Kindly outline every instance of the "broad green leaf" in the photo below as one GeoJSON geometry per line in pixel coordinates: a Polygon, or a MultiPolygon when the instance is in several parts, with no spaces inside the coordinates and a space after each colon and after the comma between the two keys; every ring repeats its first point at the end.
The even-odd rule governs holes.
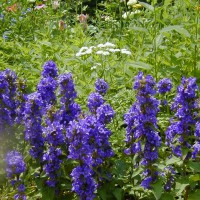
{"type": "Polygon", "coordinates": [[[191,35],[187,30],[180,25],[171,25],[169,26],[168,26],[160,30],[160,34],[161,33],[169,32],[173,30],[178,32],[178,33],[182,34],[187,37],[190,37],[191,35]]]}
{"type": "Polygon", "coordinates": [[[154,184],[153,183],[152,190],[152,191],[156,199],[157,200],[159,200],[161,196],[163,191],[163,187],[162,182],[163,181],[159,180],[154,184]]]}
{"type": "Polygon", "coordinates": [[[113,192],[114,197],[115,195],[116,200],[122,200],[123,198],[123,190],[120,188],[115,188],[113,192]]]}
{"type": "Polygon", "coordinates": [[[169,193],[166,193],[162,194],[162,195],[160,199],[161,200],[174,200],[174,197],[169,193]]]}
{"type": "Polygon", "coordinates": [[[173,164],[181,161],[181,159],[174,156],[172,156],[172,159],[171,157],[168,161],[167,159],[166,165],[172,165],[173,164]]]}
{"type": "Polygon", "coordinates": [[[188,164],[188,165],[190,168],[191,169],[195,171],[193,172],[200,172],[200,164],[196,162],[189,161],[188,164]]]}
{"type": "Polygon", "coordinates": [[[190,184],[188,183],[183,183],[183,184],[181,183],[177,183],[176,185],[177,191],[178,189],[177,195],[180,196],[188,185],[190,184]]]}
{"type": "Polygon", "coordinates": [[[191,192],[188,197],[188,200],[196,200],[200,199],[200,189],[196,190],[195,192],[191,192]]]}
{"type": "Polygon", "coordinates": [[[200,174],[194,174],[196,175],[191,175],[189,178],[190,181],[194,181],[195,182],[200,180],[200,174]]]}
{"type": "Polygon", "coordinates": [[[144,6],[146,8],[151,11],[154,11],[154,7],[151,5],[150,4],[138,1],[139,3],[140,4],[144,6]]]}

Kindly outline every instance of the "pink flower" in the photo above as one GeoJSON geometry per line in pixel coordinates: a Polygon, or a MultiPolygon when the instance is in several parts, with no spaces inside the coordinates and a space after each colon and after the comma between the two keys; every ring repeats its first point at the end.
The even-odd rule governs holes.
{"type": "Polygon", "coordinates": [[[37,4],[39,5],[35,6],[35,10],[38,10],[48,7],[44,4],[37,4]]]}

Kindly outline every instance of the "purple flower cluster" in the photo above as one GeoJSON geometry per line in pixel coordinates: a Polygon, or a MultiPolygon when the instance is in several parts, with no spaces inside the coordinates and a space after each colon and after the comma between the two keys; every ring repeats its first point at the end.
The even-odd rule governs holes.
{"type": "Polygon", "coordinates": [[[157,120],[156,116],[158,112],[159,101],[153,97],[156,94],[155,85],[156,84],[152,76],[148,75],[145,77],[142,72],[139,72],[135,79],[134,88],[137,92],[136,101],[130,109],[124,116],[125,122],[127,124],[126,135],[126,141],[127,147],[124,152],[128,155],[136,155],[138,160],[146,169],[143,174],[145,178],[144,179],[141,184],[145,188],[150,188],[150,184],[156,179],[157,175],[156,170],[152,167],[150,167],[156,160],[158,157],[158,148],[161,144],[161,139],[156,130],[157,128],[157,120]]]}
{"type": "Polygon", "coordinates": [[[198,121],[195,126],[195,133],[194,134],[196,138],[196,141],[192,148],[193,149],[192,154],[192,158],[195,159],[196,159],[196,158],[200,151],[200,122],[198,121]]]}
{"type": "Polygon", "coordinates": [[[100,107],[104,102],[102,95],[98,94],[100,93],[94,92],[96,93],[91,93],[88,98],[88,107],[91,113],[95,114],[98,107],[100,107]]]}
{"type": "Polygon", "coordinates": [[[76,192],[80,197],[83,200],[87,199],[90,200],[94,198],[94,193],[97,187],[97,185],[93,176],[94,173],[91,166],[92,164],[92,150],[90,149],[89,138],[90,140],[89,133],[89,129],[87,125],[87,121],[84,119],[80,119],[77,121],[73,121],[69,123],[69,127],[68,127],[66,136],[68,140],[69,144],[69,153],[68,158],[75,160],[76,160],[80,163],[73,170],[71,174],[73,182],[72,185],[72,190],[76,192]]]}
{"type": "Polygon", "coordinates": [[[56,187],[56,186],[58,182],[59,171],[62,161],[61,159],[62,151],[60,147],[64,144],[65,140],[63,132],[63,127],[60,123],[59,118],[59,113],[55,109],[53,106],[48,106],[46,116],[46,127],[43,128],[43,134],[45,138],[47,151],[44,153],[43,158],[44,167],[43,168],[45,172],[48,177],[47,184],[50,187],[56,187]]]}
{"type": "Polygon", "coordinates": [[[165,177],[166,180],[165,183],[164,187],[165,191],[170,191],[173,186],[174,186],[175,182],[175,177],[174,177],[176,173],[173,167],[171,166],[167,166],[169,167],[165,167],[164,170],[164,172],[160,175],[164,177],[165,177]]]}
{"type": "Polygon", "coordinates": [[[75,120],[73,119],[77,118],[81,111],[81,110],[80,106],[73,100],[77,97],[77,94],[75,90],[74,84],[71,73],[67,73],[69,74],[63,74],[58,77],[59,91],[59,95],[61,96],[60,101],[61,105],[60,112],[60,123],[64,125],[66,127],[70,121],[75,120]]]}
{"type": "Polygon", "coordinates": [[[42,77],[46,78],[50,77],[55,78],[58,76],[58,72],[56,64],[52,61],[50,60],[51,61],[47,61],[43,66],[42,77]]]}
{"type": "Polygon", "coordinates": [[[176,156],[181,157],[182,155],[182,148],[189,148],[193,145],[191,140],[189,139],[193,134],[193,126],[195,125],[196,121],[196,113],[195,108],[196,110],[196,104],[197,94],[196,94],[198,87],[196,83],[196,78],[195,78],[189,77],[191,78],[182,78],[181,84],[178,86],[177,91],[177,95],[175,96],[174,101],[171,107],[172,111],[176,112],[175,113],[175,117],[171,119],[171,123],[166,132],[166,144],[170,147],[171,147],[173,152],[176,156]]]}
{"type": "Polygon", "coordinates": [[[96,92],[102,95],[105,95],[109,87],[108,84],[103,80],[105,79],[97,79],[95,83],[95,88],[96,92]]]}
{"type": "Polygon", "coordinates": [[[164,94],[171,91],[172,85],[171,80],[167,78],[164,78],[162,79],[157,83],[158,93],[163,94],[164,94]]]}
{"type": "Polygon", "coordinates": [[[104,99],[99,93],[95,92],[90,95],[88,99],[88,107],[92,115],[87,115],[77,121],[71,121],[69,127],[67,128],[67,132],[66,136],[69,144],[69,153],[68,158],[73,159],[78,161],[78,166],[73,170],[71,174],[73,182],[72,186],[74,191],[79,195],[81,199],[87,199],[89,200],[95,197],[94,193],[97,188],[97,180],[95,179],[97,175],[95,171],[101,167],[105,159],[114,156],[109,140],[110,134],[111,136],[111,131],[106,128],[106,124],[110,122],[114,115],[114,111],[109,104],[104,104],[104,99]]]}
{"type": "Polygon", "coordinates": [[[16,114],[16,104],[15,95],[17,88],[16,81],[17,77],[15,73],[12,71],[8,69],[4,70],[6,71],[1,71],[0,74],[0,132],[4,132],[6,128],[7,128],[14,125],[16,114]]]}
{"type": "Polygon", "coordinates": [[[19,178],[22,173],[25,172],[26,168],[26,165],[21,154],[17,151],[9,151],[6,156],[5,161],[7,165],[6,169],[7,175],[8,179],[9,178],[12,185],[12,186],[17,187],[18,191],[18,193],[14,195],[14,199],[19,199],[26,200],[26,197],[24,193],[25,191],[25,187],[22,183],[21,179],[19,178]]]}
{"type": "Polygon", "coordinates": [[[29,141],[31,146],[30,153],[33,158],[36,158],[42,161],[43,152],[44,148],[44,141],[42,127],[42,116],[43,102],[41,97],[39,93],[35,92],[31,94],[30,93],[27,97],[27,100],[25,105],[24,114],[25,137],[25,138],[28,142],[29,141]]]}
{"type": "Polygon", "coordinates": [[[58,169],[59,171],[62,162],[61,158],[62,152],[60,148],[57,148],[53,146],[50,146],[47,151],[43,156],[44,166],[43,168],[47,176],[49,177],[47,181],[46,182],[49,187],[56,187],[58,175],[59,174],[58,169]]]}
{"type": "Polygon", "coordinates": [[[52,61],[48,61],[43,65],[42,78],[37,87],[38,93],[40,93],[41,97],[43,101],[44,107],[44,114],[46,111],[46,106],[55,104],[56,100],[55,89],[56,91],[57,85],[57,81],[54,79],[58,76],[57,71],[58,71],[57,68],[56,64],[52,61]]]}

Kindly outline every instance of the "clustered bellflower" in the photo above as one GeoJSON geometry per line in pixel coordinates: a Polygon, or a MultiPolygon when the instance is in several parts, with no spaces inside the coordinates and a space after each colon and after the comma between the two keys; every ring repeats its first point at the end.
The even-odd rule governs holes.
{"type": "Polygon", "coordinates": [[[49,105],[52,105],[56,103],[56,96],[55,91],[57,87],[57,81],[54,79],[56,79],[58,75],[57,71],[58,72],[56,64],[52,61],[47,61],[43,66],[42,77],[37,87],[38,93],[40,93],[44,106],[44,112],[45,114],[46,110],[45,108],[49,105]]]}
{"type": "Polygon", "coordinates": [[[134,88],[137,92],[136,97],[136,101],[130,109],[124,116],[125,122],[127,124],[126,135],[126,139],[127,149],[124,150],[127,155],[137,155],[137,161],[145,167],[145,171],[143,172],[144,178],[141,184],[145,189],[150,188],[150,184],[155,181],[158,174],[152,165],[157,160],[158,156],[158,148],[161,144],[161,139],[156,130],[157,128],[157,121],[156,116],[159,110],[158,108],[159,104],[158,100],[154,98],[155,93],[156,95],[155,84],[156,84],[152,76],[148,75],[145,77],[142,72],[139,72],[135,79],[134,88]],[[144,145],[144,148],[141,146],[144,145]]]}
{"type": "Polygon", "coordinates": [[[35,92],[28,95],[27,94],[27,98],[24,111],[24,116],[25,136],[25,140],[29,141],[29,142],[31,146],[30,153],[32,157],[36,159],[36,158],[42,161],[42,159],[44,148],[44,141],[42,127],[42,116],[43,102],[40,94],[36,92],[35,92]]]}
{"type": "Polygon", "coordinates": [[[72,121],[69,123],[69,127],[67,128],[67,132],[66,136],[68,140],[69,144],[69,153],[68,158],[78,161],[78,165],[74,168],[71,174],[73,182],[72,185],[72,190],[76,192],[80,197],[81,200],[91,200],[95,197],[94,193],[97,187],[97,185],[93,176],[94,172],[92,169],[92,151],[90,148],[89,139],[90,141],[89,132],[89,128],[88,128],[86,119],[80,119],[77,121],[72,121]]]}
{"type": "Polygon", "coordinates": [[[54,106],[50,105],[49,105],[47,109],[46,118],[46,127],[43,128],[43,133],[45,138],[47,150],[44,154],[43,157],[43,161],[44,165],[43,168],[48,178],[46,182],[49,187],[56,187],[58,182],[59,172],[60,167],[62,162],[61,158],[62,152],[61,147],[64,143],[63,127],[60,123],[59,119],[59,115],[57,111],[56,112],[54,106]]]}
{"type": "Polygon", "coordinates": [[[171,91],[172,87],[172,83],[170,79],[168,78],[164,78],[162,79],[157,83],[158,93],[163,94],[164,94],[171,91]]]}
{"type": "Polygon", "coordinates": [[[26,200],[26,195],[24,194],[25,190],[25,187],[20,178],[20,176],[26,169],[26,165],[23,159],[23,156],[17,151],[11,151],[7,153],[5,160],[7,166],[6,167],[7,176],[10,180],[10,184],[11,182],[12,186],[17,187],[18,193],[14,195],[14,199],[22,200],[26,200]]]}
{"type": "Polygon", "coordinates": [[[68,123],[76,118],[77,118],[81,111],[81,109],[79,105],[74,101],[77,96],[77,94],[75,90],[74,82],[73,81],[72,74],[70,73],[66,73],[68,74],[63,74],[58,77],[59,92],[60,98],[60,102],[61,106],[60,111],[60,123],[64,125],[63,126],[67,127],[68,123]]]}
{"type": "Polygon", "coordinates": [[[102,95],[105,95],[109,87],[108,84],[103,80],[105,79],[97,79],[95,83],[95,88],[96,92],[97,92],[102,95]]]}
{"type": "MultiPolygon", "coordinates": [[[[114,155],[114,153],[109,142],[109,138],[112,132],[106,128],[106,124],[110,122],[114,115],[114,111],[109,104],[104,104],[104,100],[100,93],[96,92],[89,95],[88,102],[88,107],[91,113],[90,115],[84,115],[83,118],[70,122],[68,127],[66,136],[69,144],[69,153],[68,158],[73,159],[78,161],[78,165],[74,169],[71,174],[73,182],[72,185],[72,189],[79,195],[81,199],[93,199],[95,196],[94,192],[97,188],[98,184],[99,173],[97,176],[96,170],[100,168],[106,158],[108,158],[114,155]]],[[[96,81],[95,86],[98,87],[97,83],[96,81]]],[[[105,81],[103,82],[107,85],[105,81]]]]}
{"type": "Polygon", "coordinates": [[[12,127],[14,124],[16,116],[16,104],[15,95],[17,88],[16,81],[17,77],[15,73],[9,69],[7,69],[5,70],[0,72],[0,114],[0,132],[4,132],[6,129],[7,128],[12,127]]]}
{"type": "MultiPolygon", "coordinates": [[[[196,107],[197,91],[198,87],[196,83],[196,78],[195,78],[189,77],[191,78],[182,78],[181,84],[179,85],[177,89],[177,93],[174,99],[174,101],[171,107],[172,111],[176,112],[175,113],[175,117],[171,118],[170,123],[171,121],[171,123],[166,132],[166,143],[172,150],[173,154],[179,157],[181,157],[183,148],[191,148],[194,142],[189,139],[194,133],[193,132],[193,126],[195,125],[196,121],[196,107]]],[[[187,158],[191,157],[190,152],[189,152],[187,156],[187,158]]]]}

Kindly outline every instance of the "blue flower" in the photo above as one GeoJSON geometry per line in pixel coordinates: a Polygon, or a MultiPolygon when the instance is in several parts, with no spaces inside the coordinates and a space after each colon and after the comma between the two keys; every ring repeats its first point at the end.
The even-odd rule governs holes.
{"type": "Polygon", "coordinates": [[[88,98],[88,107],[91,113],[96,113],[97,108],[101,106],[104,102],[103,97],[98,93],[91,93],[88,98]]]}
{"type": "Polygon", "coordinates": [[[105,95],[109,87],[108,84],[103,80],[105,79],[97,79],[95,83],[95,88],[96,92],[97,92],[102,95],[105,95]]]}
{"type": "Polygon", "coordinates": [[[125,154],[130,155],[137,155],[138,160],[146,169],[146,170],[150,170],[148,174],[144,179],[141,184],[145,189],[150,188],[150,183],[156,180],[156,167],[147,168],[151,165],[158,159],[158,148],[161,144],[161,139],[157,131],[156,132],[157,126],[157,119],[156,117],[159,110],[159,101],[153,97],[156,93],[155,86],[156,84],[152,76],[148,75],[145,77],[142,72],[139,72],[135,79],[134,85],[134,89],[135,89],[137,93],[136,97],[136,101],[130,109],[124,116],[125,123],[127,124],[126,133],[126,141],[127,147],[124,151],[125,154]]]}
{"type": "Polygon", "coordinates": [[[162,94],[166,94],[165,93],[170,91],[172,87],[172,85],[171,80],[167,78],[164,78],[162,79],[157,83],[158,93],[162,94]]]}
{"type": "Polygon", "coordinates": [[[54,78],[58,76],[58,70],[56,65],[53,61],[49,60],[51,61],[47,61],[43,66],[42,77],[45,78],[51,77],[54,78]]]}

